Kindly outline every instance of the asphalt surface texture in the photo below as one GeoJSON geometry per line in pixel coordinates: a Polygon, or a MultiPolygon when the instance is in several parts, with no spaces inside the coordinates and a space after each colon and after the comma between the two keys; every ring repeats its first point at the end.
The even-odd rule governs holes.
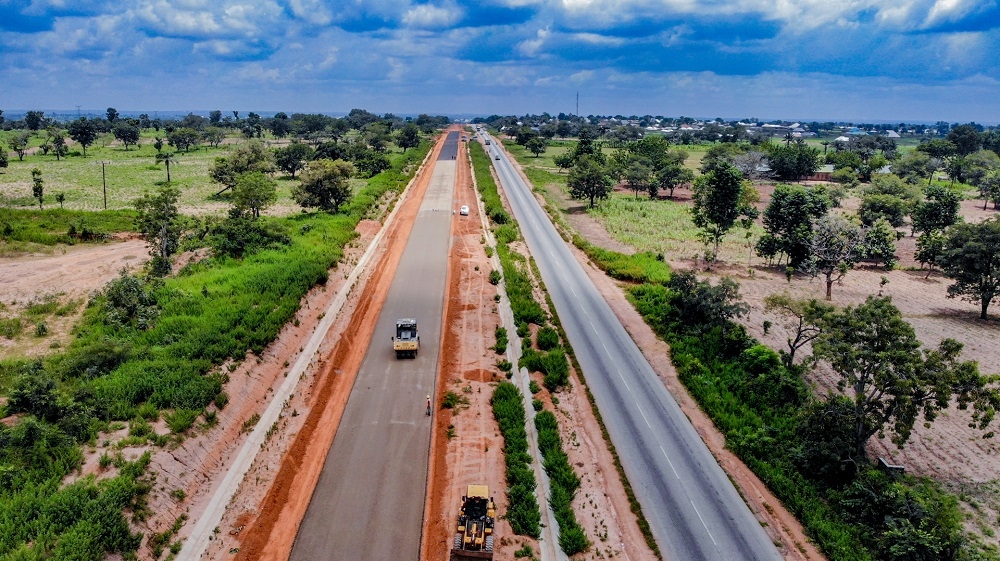
{"type": "Polygon", "coordinates": [[[626,473],[666,561],[703,561],[782,560],[779,552],[649,364],[561,238],[495,139],[486,147],[511,206],[593,394],[626,473]]]}
{"type": "Polygon", "coordinates": [[[449,132],[434,167],[428,188],[380,314],[375,331],[357,377],[322,472],[297,535],[290,558],[294,561],[371,560],[418,559],[425,501],[432,419],[427,414],[427,395],[436,403],[433,393],[438,364],[450,238],[458,132],[449,132]],[[396,359],[391,339],[398,318],[417,318],[420,344],[416,359],[396,359]]]}

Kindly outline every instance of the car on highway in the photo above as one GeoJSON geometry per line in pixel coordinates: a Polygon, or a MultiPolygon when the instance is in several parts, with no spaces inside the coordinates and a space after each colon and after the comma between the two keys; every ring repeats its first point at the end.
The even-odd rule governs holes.
{"type": "Polygon", "coordinates": [[[495,160],[500,160],[500,155],[498,154],[495,155],[495,160]]]}
{"type": "Polygon", "coordinates": [[[470,212],[469,206],[466,205],[462,205],[459,211],[460,215],[464,216],[468,216],[470,212]]]}

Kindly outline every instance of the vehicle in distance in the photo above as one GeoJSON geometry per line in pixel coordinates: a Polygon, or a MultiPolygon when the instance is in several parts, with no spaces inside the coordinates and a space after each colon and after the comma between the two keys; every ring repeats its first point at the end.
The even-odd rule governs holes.
{"type": "Polygon", "coordinates": [[[495,155],[495,160],[500,160],[500,155],[498,154],[495,155]]]}
{"type": "Polygon", "coordinates": [[[469,206],[466,205],[462,205],[459,211],[460,215],[464,216],[468,216],[470,212],[469,206]]]}
{"type": "Polygon", "coordinates": [[[485,141],[485,145],[491,145],[491,140],[488,139],[485,141]]]}
{"type": "Polygon", "coordinates": [[[396,335],[392,338],[394,350],[397,358],[416,358],[419,348],[419,336],[417,330],[417,323],[416,319],[410,318],[397,319],[396,326],[396,335]]]}
{"type": "Polygon", "coordinates": [[[466,495],[462,497],[462,505],[457,522],[457,529],[450,557],[452,560],[469,559],[492,559],[494,538],[493,534],[495,513],[495,504],[489,493],[488,485],[468,485],[466,495]]]}

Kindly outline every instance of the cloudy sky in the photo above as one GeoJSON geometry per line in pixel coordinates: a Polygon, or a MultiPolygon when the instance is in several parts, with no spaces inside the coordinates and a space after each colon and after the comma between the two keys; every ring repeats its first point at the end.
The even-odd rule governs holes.
{"type": "Polygon", "coordinates": [[[1000,8],[995,0],[484,0],[477,2],[441,0],[0,0],[0,110],[61,109],[178,110],[345,112],[357,106],[377,113],[508,114],[575,112],[575,95],[580,92],[580,114],[623,114],[774,119],[1000,122],[1000,8]]]}

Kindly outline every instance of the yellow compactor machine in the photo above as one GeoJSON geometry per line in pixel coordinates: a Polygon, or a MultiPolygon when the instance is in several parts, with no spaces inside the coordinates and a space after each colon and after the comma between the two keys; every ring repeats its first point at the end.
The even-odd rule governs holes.
{"type": "Polygon", "coordinates": [[[396,335],[392,338],[394,350],[397,358],[416,358],[419,348],[419,337],[417,329],[417,320],[412,318],[397,319],[396,326],[396,335]]]}
{"type": "Polygon", "coordinates": [[[488,485],[468,485],[467,494],[462,497],[462,506],[457,521],[457,529],[450,558],[454,560],[469,559],[492,559],[493,555],[495,504],[489,493],[488,485]]]}

